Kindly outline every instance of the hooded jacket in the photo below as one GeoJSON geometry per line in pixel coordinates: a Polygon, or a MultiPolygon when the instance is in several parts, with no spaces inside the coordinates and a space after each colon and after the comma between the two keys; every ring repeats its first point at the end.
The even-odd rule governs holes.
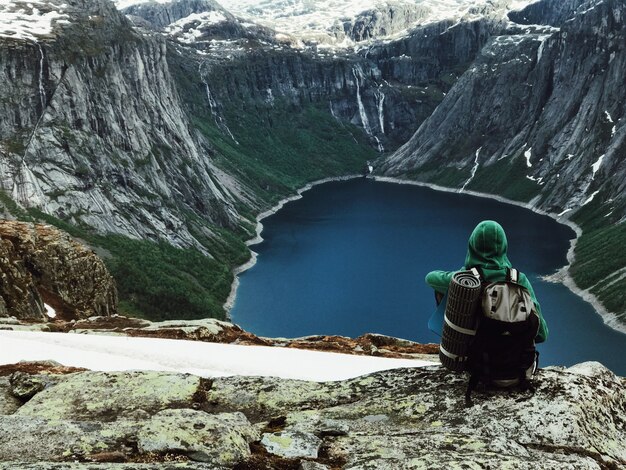
{"type": "MultiPolygon", "coordinates": [[[[480,268],[486,282],[491,282],[505,281],[507,269],[512,267],[507,255],[508,242],[505,233],[501,225],[494,221],[483,221],[478,224],[470,236],[468,244],[468,250],[464,266],[461,270],[466,270],[476,267],[480,268]]],[[[437,270],[427,274],[426,281],[434,290],[442,294],[446,294],[453,275],[459,271],[445,271],[437,270]]],[[[536,339],[537,343],[545,342],[548,335],[548,329],[532,286],[524,274],[520,272],[519,284],[526,288],[530,293],[540,320],[539,330],[536,339]]]]}

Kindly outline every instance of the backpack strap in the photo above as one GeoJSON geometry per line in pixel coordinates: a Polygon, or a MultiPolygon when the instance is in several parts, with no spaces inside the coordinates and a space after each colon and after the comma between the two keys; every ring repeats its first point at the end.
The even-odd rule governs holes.
{"type": "Polygon", "coordinates": [[[472,267],[470,270],[474,276],[478,278],[480,280],[481,284],[484,282],[484,277],[482,271],[479,267],[472,267]]]}
{"type": "Polygon", "coordinates": [[[479,373],[473,372],[470,377],[466,391],[465,396],[465,406],[468,407],[474,406],[471,398],[471,394],[478,384],[480,380],[479,373]]]}
{"type": "Polygon", "coordinates": [[[519,271],[513,268],[507,268],[506,280],[509,282],[519,283],[519,271]]]}

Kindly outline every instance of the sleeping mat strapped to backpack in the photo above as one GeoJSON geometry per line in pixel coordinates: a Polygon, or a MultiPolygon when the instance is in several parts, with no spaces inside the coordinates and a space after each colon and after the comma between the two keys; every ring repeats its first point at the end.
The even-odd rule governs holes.
{"type": "Polygon", "coordinates": [[[477,315],[481,299],[481,284],[478,272],[462,271],[455,274],[452,278],[447,297],[439,356],[442,363],[448,369],[459,372],[466,370],[469,349],[476,332],[477,315]]]}

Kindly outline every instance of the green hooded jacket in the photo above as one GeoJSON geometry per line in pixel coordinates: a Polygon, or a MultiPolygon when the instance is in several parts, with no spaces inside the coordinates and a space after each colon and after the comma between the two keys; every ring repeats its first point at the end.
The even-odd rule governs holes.
{"type": "MultiPolygon", "coordinates": [[[[506,279],[506,270],[512,266],[507,256],[507,238],[501,225],[494,221],[482,221],[476,227],[469,238],[467,255],[464,266],[461,270],[467,270],[478,266],[482,271],[485,281],[490,282],[502,281],[506,279]]],[[[442,294],[446,294],[453,275],[459,271],[445,271],[437,270],[427,274],[426,281],[434,290],[442,294]]],[[[529,291],[536,308],[540,321],[539,330],[536,339],[537,343],[545,342],[548,335],[548,329],[532,286],[524,274],[520,272],[519,283],[529,291]]]]}

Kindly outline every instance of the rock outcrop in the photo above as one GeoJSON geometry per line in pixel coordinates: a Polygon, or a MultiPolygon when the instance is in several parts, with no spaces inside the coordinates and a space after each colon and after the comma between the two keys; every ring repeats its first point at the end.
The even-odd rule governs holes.
{"type": "Polygon", "coordinates": [[[214,0],[177,0],[179,1],[161,2],[157,3],[151,2],[138,3],[130,5],[122,10],[125,15],[141,18],[155,28],[162,28],[191,15],[209,12],[217,12],[230,19],[234,19],[232,15],[225,10],[214,0]]]}
{"type": "Polygon", "coordinates": [[[117,310],[117,293],[114,281],[100,258],[91,250],[57,229],[47,225],[26,223],[11,221],[2,221],[0,225],[0,316],[13,317],[24,320],[44,320],[48,318],[46,305],[53,309],[58,318],[68,320],[99,315],[106,316],[115,314],[117,310]]]}
{"type": "MultiPolygon", "coordinates": [[[[553,368],[541,370],[536,380],[536,392],[477,390],[472,408],[464,407],[465,379],[437,367],[388,371],[339,382],[316,383],[270,378],[240,377],[209,379],[169,373],[143,372],[106,373],[85,371],[65,373],[52,363],[50,373],[40,366],[33,369],[29,380],[47,385],[27,401],[19,398],[22,389],[16,388],[15,374],[25,374],[28,363],[0,370],[0,384],[0,468],[132,468],[159,468],[176,464],[176,468],[298,469],[483,468],[549,469],[611,469],[626,466],[626,383],[598,363],[585,363],[567,369],[553,368]]],[[[28,377],[21,377],[22,387],[28,377]]]]}
{"type": "Polygon", "coordinates": [[[349,18],[343,22],[343,33],[352,40],[358,42],[388,36],[414,26],[420,20],[428,19],[431,11],[428,7],[418,4],[387,2],[372,9],[361,12],[353,18],[349,18]]]}

